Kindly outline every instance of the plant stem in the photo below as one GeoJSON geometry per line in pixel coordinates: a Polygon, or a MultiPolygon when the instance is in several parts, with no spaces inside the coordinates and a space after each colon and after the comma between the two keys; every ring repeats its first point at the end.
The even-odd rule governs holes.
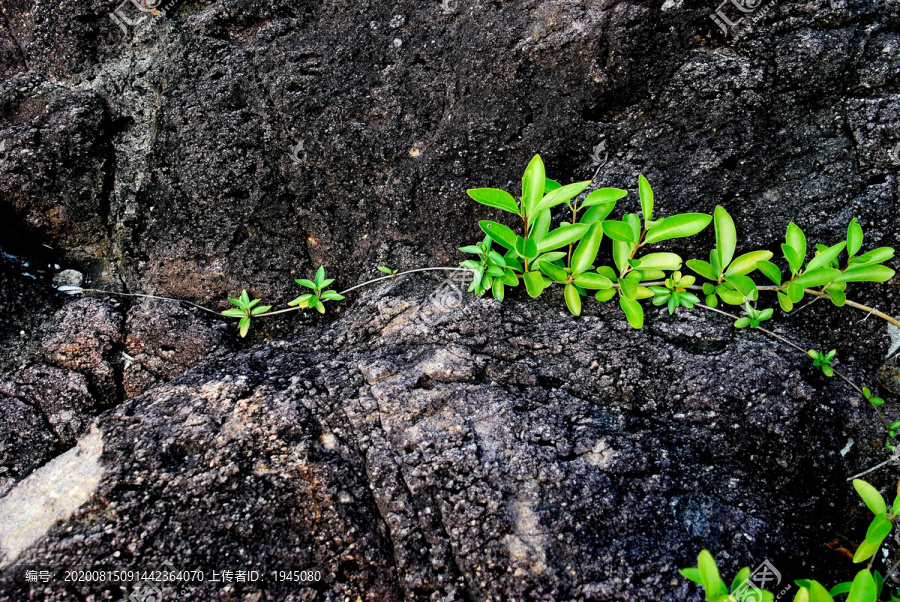
{"type": "MultiPolygon", "coordinates": [[[[404,275],[415,273],[430,271],[472,271],[467,268],[439,267],[431,267],[429,268],[420,268],[406,271],[386,276],[373,279],[354,286],[338,293],[338,294],[343,295],[354,290],[382,281],[404,275]]],[[[253,317],[260,317],[291,312],[307,308],[303,307],[292,307],[290,308],[259,314],[253,317]]]]}
{"type": "MultiPolygon", "coordinates": [[[[161,296],[147,294],[133,293],[123,293],[98,289],[81,289],[75,293],[96,293],[109,295],[126,296],[161,300],[186,304],[211,314],[222,317],[222,313],[188,301],[161,296]]],[[[356,289],[389,279],[408,274],[430,271],[472,271],[466,268],[454,267],[430,267],[410,270],[370,280],[354,286],[338,293],[343,295],[356,289]]],[[[291,312],[307,308],[295,307],[263,313],[252,316],[254,318],[291,312]]]]}
{"type": "Polygon", "coordinates": [[[186,304],[201,310],[221,317],[221,313],[217,311],[209,309],[200,305],[188,301],[161,296],[135,293],[125,293],[101,290],[99,289],[83,289],[75,292],[80,293],[97,293],[110,295],[136,297],[161,300],[186,304]]]}

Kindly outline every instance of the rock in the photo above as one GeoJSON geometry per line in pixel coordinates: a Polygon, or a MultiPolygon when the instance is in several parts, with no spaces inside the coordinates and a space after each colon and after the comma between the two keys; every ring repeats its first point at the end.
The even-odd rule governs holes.
{"type": "Polygon", "coordinates": [[[126,325],[127,337],[125,341],[125,351],[127,359],[123,374],[123,385],[126,398],[136,396],[157,383],[164,382],[199,364],[208,361],[229,349],[222,323],[217,326],[212,325],[194,310],[188,310],[176,304],[156,301],[148,301],[133,306],[129,309],[126,325]]]}
{"type": "MultiPolygon", "coordinates": [[[[867,459],[854,449],[846,458],[839,453],[848,434],[861,441],[877,428],[841,381],[820,380],[801,354],[789,352],[752,333],[741,333],[708,349],[665,344],[664,315],[648,315],[649,330],[632,331],[616,308],[604,306],[576,320],[549,304],[476,300],[449,312],[438,325],[418,319],[421,304],[442,280],[413,276],[367,292],[344,318],[290,342],[277,341],[208,363],[128,401],[99,418],[104,470],[89,500],[17,555],[0,575],[0,600],[27,598],[26,570],[74,567],[148,569],[169,563],[181,570],[224,568],[319,570],[323,581],[314,584],[262,582],[240,586],[241,595],[285,599],[315,595],[369,599],[652,599],[693,600],[697,594],[676,571],[693,563],[700,548],[717,549],[725,573],[768,557],[785,574],[852,575],[851,563],[838,563],[817,543],[864,509],[849,495],[836,495],[834,484],[867,459]]],[[[133,584],[70,583],[81,597],[127,596],[133,584]]],[[[208,582],[182,586],[191,599],[211,599],[221,586],[208,582]]],[[[20,485],[9,493],[24,504],[40,501],[20,485]]],[[[62,600],[69,593],[43,587],[45,600],[62,600]]],[[[728,321],[712,315],[695,326],[701,330],[728,321]]]]}
{"type": "Polygon", "coordinates": [[[84,275],[76,270],[68,269],[60,272],[54,276],[53,281],[57,286],[71,286],[80,287],[84,281],[84,275]]]}
{"type": "Polygon", "coordinates": [[[112,298],[77,297],[44,324],[45,336],[39,341],[44,361],[56,366],[84,374],[95,396],[110,406],[119,400],[116,371],[123,361],[119,355],[122,344],[123,316],[121,306],[112,298]]]}

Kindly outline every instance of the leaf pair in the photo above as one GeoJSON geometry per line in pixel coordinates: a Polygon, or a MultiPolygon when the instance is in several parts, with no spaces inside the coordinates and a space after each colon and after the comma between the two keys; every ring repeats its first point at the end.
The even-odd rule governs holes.
{"type": "Polygon", "coordinates": [[[221,312],[224,316],[240,318],[239,324],[240,336],[245,337],[249,330],[251,323],[251,317],[264,314],[270,310],[271,306],[257,305],[262,300],[258,299],[250,300],[246,290],[243,290],[239,298],[229,298],[229,301],[238,307],[228,309],[221,312]]]}
{"type": "Polygon", "coordinates": [[[480,261],[470,260],[463,261],[460,265],[472,271],[473,275],[473,280],[468,290],[481,297],[487,290],[491,290],[494,297],[501,302],[505,297],[505,286],[518,286],[518,278],[517,274],[522,272],[522,266],[515,258],[515,251],[509,251],[506,257],[502,256],[496,251],[491,248],[493,240],[490,236],[486,236],[484,240],[476,245],[460,248],[464,252],[478,254],[480,261]]]}
{"type": "Polygon", "coordinates": [[[855,489],[874,516],[867,530],[866,539],[859,546],[852,560],[857,563],[866,561],[876,553],[893,527],[893,522],[900,510],[900,494],[895,500],[894,506],[890,512],[882,495],[870,484],[860,479],[854,479],[853,484],[855,489]]]}

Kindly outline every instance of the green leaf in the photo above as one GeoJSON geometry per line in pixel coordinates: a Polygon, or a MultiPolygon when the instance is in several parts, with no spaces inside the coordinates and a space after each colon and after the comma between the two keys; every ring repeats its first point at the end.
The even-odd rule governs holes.
{"type": "Polygon", "coordinates": [[[629,323],[634,329],[641,329],[643,325],[644,315],[643,310],[639,302],[620,295],[619,298],[620,306],[624,312],[629,323]]]}
{"type": "Polygon", "coordinates": [[[495,299],[502,302],[504,300],[505,292],[505,286],[502,280],[497,279],[492,282],[492,293],[495,299]]]}
{"type": "Polygon", "coordinates": [[[722,580],[715,562],[710,552],[706,550],[702,550],[698,557],[698,567],[703,586],[704,587],[707,601],[711,601],[716,600],[720,597],[728,594],[725,584],[722,580]]]}
{"type": "Polygon", "coordinates": [[[613,241],[613,256],[615,265],[620,273],[624,271],[628,266],[628,262],[631,251],[634,245],[626,242],[618,241],[613,241]]]}
{"type": "Polygon", "coordinates": [[[487,254],[488,259],[491,264],[496,266],[503,267],[507,267],[507,263],[505,259],[497,251],[490,250],[487,254]]]}
{"type": "Polygon", "coordinates": [[[587,209],[579,220],[579,223],[588,225],[599,221],[605,220],[612,211],[616,203],[602,203],[591,206],[587,209]]]}
{"type": "Polygon", "coordinates": [[[749,567],[744,567],[738,572],[732,582],[729,592],[733,593],[740,587],[742,583],[750,579],[751,573],[749,567]]]}
{"type": "Polygon", "coordinates": [[[645,240],[647,244],[658,242],[674,238],[685,237],[694,235],[703,230],[712,221],[712,217],[706,214],[696,213],[687,213],[664,218],[661,223],[648,231],[645,240]]]}
{"type": "Polygon", "coordinates": [[[788,226],[786,236],[786,242],[794,251],[799,259],[799,263],[802,264],[805,259],[807,248],[806,238],[802,231],[795,223],[791,222],[788,226]]]}
{"type": "Polygon", "coordinates": [[[526,216],[530,216],[535,212],[534,210],[544,194],[545,178],[546,180],[544,165],[540,156],[535,155],[526,169],[523,179],[523,203],[526,216]]]}
{"type": "Polygon", "coordinates": [[[811,271],[808,271],[794,279],[794,283],[805,288],[820,286],[827,284],[838,278],[841,274],[840,270],[829,268],[819,268],[811,271]]]}
{"type": "Polygon", "coordinates": [[[887,511],[886,503],[880,493],[870,484],[860,479],[854,479],[852,484],[870,511],[875,515],[885,515],[887,511]]]}
{"type": "Polygon", "coordinates": [[[589,228],[589,224],[572,224],[574,225],[563,226],[551,231],[540,240],[537,246],[539,252],[550,251],[562,247],[582,238],[589,228]]]}
{"type": "Polygon", "coordinates": [[[509,228],[499,223],[487,220],[479,221],[479,225],[483,231],[495,241],[508,249],[515,250],[517,235],[509,228]]]}
{"type": "Polygon", "coordinates": [[[252,315],[254,316],[268,312],[271,308],[273,306],[269,306],[268,305],[264,306],[259,306],[252,309],[251,314],[252,315]]]}
{"type": "Polygon", "coordinates": [[[544,281],[539,272],[534,271],[524,272],[524,280],[527,292],[531,297],[535,298],[540,295],[544,288],[544,281]]]}
{"type": "Polygon", "coordinates": [[[851,590],[852,583],[848,581],[847,582],[843,582],[836,585],[829,590],[829,594],[832,596],[835,596],[848,593],[851,590]]]}
{"type": "Polygon", "coordinates": [[[707,306],[714,308],[718,307],[718,298],[715,294],[707,295],[704,301],[707,306]]]}
{"type": "Polygon", "coordinates": [[[605,234],[615,241],[625,242],[635,244],[637,240],[630,225],[621,221],[609,220],[602,222],[602,228],[605,234]]]}
{"type": "Polygon", "coordinates": [[[551,213],[549,208],[538,213],[537,217],[534,221],[529,236],[538,242],[546,235],[549,230],[551,219],[551,213]]]}
{"type": "Polygon", "coordinates": [[[719,254],[720,261],[722,266],[729,266],[733,258],[736,247],[736,231],[734,223],[731,217],[723,207],[717,206],[715,210],[714,215],[716,238],[716,248],[719,254]]]}
{"type": "Polygon", "coordinates": [[[487,206],[500,209],[517,215],[521,214],[517,203],[512,195],[505,191],[493,188],[479,188],[467,190],[467,194],[477,202],[487,206]]]}
{"type": "Polygon", "coordinates": [[[769,251],[754,251],[742,255],[733,260],[725,272],[725,276],[742,276],[750,273],[757,269],[759,262],[763,261],[767,262],[774,255],[769,251]]]}
{"type": "Polygon", "coordinates": [[[564,269],[552,263],[546,262],[540,262],[539,265],[540,271],[556,282],[565,283],[569,280],[569,273],[564,269]]]}
{"type": "Polygon", "coordinates": [[[653,220],[654,197],[652,189],[646,178],[641,174],[638,179],[638,183],[641,208],[645,223],[653,220]]]}
{"type": "Polygon", "coordinates": [[[617,293],[617,289],[613,288],[608,289],[603,289],[598,291],[595,295],[595,299],[600,302],[606,302],[612,299],[617,293]]]}
{"type": "Polygon", "coordinates": [[[326,290],[321,294],[321,299],[328,300],[342,300],[346,298],[335,291],[331,290],[326,290]]]}
{"type": "Polygon", "coordinates": [[[630,226],[632,230],[633,238],[635,242],[639,241],[641,236],[642,231],[641,227],[641,223],[640,219],[637,214],[629,213],[623,215],[622,221],[630,226]]]}
{"type": "Polygon", "coordinates": [[[561,184],[556,181],[549,178],[545,178],[545,190],[544,188],[545,193],[555,190],[561,187],[561,184]]]}
{"type": "Polygon", "coordinates": [[[820,267],[831,267],[831,263],[840,253],[846,245],[845,241],[819,252],[813,257],[807,265],[806,270],[808,272],[820,267]]]}
{"type": "Polygon", "coordinates": [[[333,283],[336,279],[325,279],[319,284],[319,288],[321,289],[326,287],[333,283]]]}
{"type": "Polygon", "coordinates": [[[863,239],[863,231],[856,218],[853,218],[848,226],[847,239],[847,248],[849,257],[854,257],[861,247],[863,239]]]}
{"type": "Polygon", "coordinates": [[[221,312],[223,316],[232,317],[243,317],[246,315],[245,311],[239,308],[231,308],[221,312]]]}
{"type": "Polygon", "coordinates": [[[894,256],[894,249],[890,247],[880,247],[870,251],[853,259],[851,266],[856,266],[871,263],[880,263],[886,261],[894,256]]]}
{"type": "Polygon", "coordinates": [[[634,267],[641,270],[657,270],[676,271],[680,269],[682,264],[682,260],[680,256],[674,253],[650,253],[636,260],[634,267]]]}
{"type": "Polygon", "coordinates": [[[748,317],[741,317],[735,321],[734,326],[737,328],[744,328],[750,325],[751,321],[748,317]]]}
{"type": "Polygon", "coordinates": [[[586,289],[606,289],[612,287],[613,285],[612,281],[606,277],[600,274],[591,272],[576,273],[572,281],[577,285],[586,289]]]}
{"type": "Polygon", "coordinates": [[[889,534],[893,527],[893,523],[884,516],[879,514],[875,516],[867,530],[866,537],[866,541],[873,544],[881,544],[885,537],[889,534]]]}
{"type": "Polygon", "coordinates": [[[590,227],[574,251],[572,256],[571,267],[572,271],[576,273],[585,271],[592,265],[596,258],[603,235],[602,223],[594,223],[590,227]]]}
{"type": "Polygon", "coordinates": [[[705,261],[692,259],[686,262],[686,266],[701,276],[710,280],[717,280],[718,275],[713,273],[711,264],[705,261]]]}
{"type": "Polygon", "coordinates": [[[834,602],[832,597],[828,590],[818,582],[813,580],[809,585],[809,602],[834,602]]]}
{"type": "Polygon", "coordinates": [[[248,294],[246,290],[242,290],[242,292],[239,300],[239,304],[243,306],[247,306],[250,302],[248,294]]]}
{"type": "Polygon", "coordinates": [[[679,570],[679,573],[686,578],[695,583],[699,585],[703,584],[699,569],[697,568],[687,568],[679,570]]]}
{"type": "Polygon", "coordinates": [[[802,286],[798,285],[794,282],[790,282],[787,287],[787,294],[791,301],[795,304],[800,302],[803,298],[804,294],[804,290],[802,286]]]}
{"type": "Polygon", "coordinates": [[[518,285],[518,279],[515,273],[512,269],[507,268],[504,272],[500,279],[505,285],[514,287],[518,285]]]}
{"type": "Polygon", "coordinates": [[[589,193],[580,206],[583,208],[599,205],[607,205],[610,212],[615,207],[616,201],[627,196],[627,191],[615,188],[602,188],[589,193]]]}
{"type": "Polygon", "coordinates": [[[747,298],[753,301],[756,301],[758,297],[758,290],[753,280],[746,276],[740,276],[736,275],[727,277],[726,281],[731,284],[743,295],[747,298]]]}
{"type": "Polygon", "coordinates": [[[723,285],[721,285],[716,288],[716,292],[721,299],[726,303],[730,305],[740,305],[744,304],[746,299],[743,294],[723,285]]]}
{"type": "Polygon", "coordinates": [[[550,192],[539,201],[534,210],[535,213],[551,208],[568,201],[577,196],[587,188],[591,183],[591,181],[584,181],[563,186],[550,192]]]}
{"type": "Polygon", "coordinates": [[[784,256],[788,262],[791,273],[798,273],[802,266],[802,261],[795,250],[789,245],[785,243],[781,243],[781,248],[784,256]]]}
{"type": "Polygon", "coordinates": [[[314,281],[316,285],[316,288],[320,288],[323,284],[325,279],[325,271],[323,266],[320,266],[316,273],[314,281]]]}
{"type": "Polygon", "coordinates": [[[519,255],[530,260],[536,258],[538,255],[537,243],[531,238],[516,237],[515,248],[519,255]]]}
{"type": "Polygon", "coordinates": [[[249,330],[251,322],[251,318],[248,316],[244,316],[239,323],[240,335],[242,338],[246,336],[249,330]]]}
{"type": "Polygon", "coordinates": [[[838,282],[858,282],[862,281],[875,282],[884,282],[890,279],[894,276],[894,270],[885,266],[876,264],[868,264],[870,265],[852,266],[846,270],[835,279],[838,282]]]}
{"type": "Polygon", "coordinates": [[[875,602],[877,595],[876,587],[874,578],[868,570],[862,569],[855,577],[852,583],[851,589],[845,602],[875,602]]]}
{"type": "Polygon", "coordinates": [[[304,307],[308,306],[308,301],[312,298],[316,296],[312,294],[304,294],[289,302],[288,305],[291,306],[297,306],[304,307]]]}
{"type": "Polygon", "coordinates": [[[582,308],[581,297],[576,287],[571,284],[566,284],[564,294],[567,306],[570,312],[575,316],[579,316],[582,308]]]}
{"type": "Polygon", "coordinates": [[[757,269],[778,286],[780,286],[782,282],[782,276],[780,268],[775,264],[769,261],[759,261],[757,264],[757,269]]]}
{"type": "MultiPolygon", "coordinates": [[[[478,253],[479,251],[477,247],[471,246],[473,247],[466,247],[460,248],[460,251],[471,253],[478,253]],[[470,252],[464,249],[475,249],[470,252]]],[[[393,270],[387,267],[383,266],[377,266],[378,270],[386,274],[393,274],[393,270]]]]}
{"type": "Polygon", "coordinates": [[[618,283],[620,287],[620,291],[623,296],[629,299],[635,299],[637,294],[638,280],[627,278],[619,278],[618,283]]]}

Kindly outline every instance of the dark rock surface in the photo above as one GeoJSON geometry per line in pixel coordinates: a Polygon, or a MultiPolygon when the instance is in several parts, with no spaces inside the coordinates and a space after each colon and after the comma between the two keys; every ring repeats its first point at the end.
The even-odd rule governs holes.
{"type": "Polygon", "coordinates": [[[320,570],[323,581],[304,587],[296,583],[235,584],[230,594],[214,583],[186,587],[184,599],[326,599],[579,600],[694,599],[676,570],[690,563],[701,546],[723,551],[719,558],[730,568],[771,557],[786,576],[814,573],[837,576],[841,558],[821,546],[830,526],[845,525],[848,507],[860,515],[848,493],[833,486],[868,453],[838,454],[849,436],[862,441],[878,431],[839,381],[822,381],[801,355],[775,348],[759,335],[732,333],[720,317],[708,314],[672,318],[653,313],[648,331],[632,331],[617,312],[603,310],[576,320],[548,305],[481,300],[437,315],[417,305],[441,280],[413,277],[366,296],[342,320],[290,342],[275,342],[207,364],[131,400],[101,417],[103,476],[89,503],[27,550],[0,578],[0,600],[49,599],[127,594],[127,588],[89,584],[27,588],[22,575],[31,568],[138,569],[170,563],[179,570],[320,570]],[[669,334],[652,334],[661,323],[669,334]]]}
{"type": "MultiPolygon", "coordinates": [[[[738,224],[740,250],[777,249],[789,220],[800,224],[813,242],[835,244],[855,216],[866,230],[865,246],[898,245],[900,138],[900,4],[891,0],[768,2],[725,38],[709,17],[721,2],[670,0],[645,3],[545,0],[440,3],[253,0],[186,1],[134,27],[116,25],[111,10],[141,19],[133,4],[98,1],[0,0],[0,327],[0,496],[74,443],[98,415],[106,446],[103,483],[87,506],[0,573],[5,599],[80,599],[96,589],[24,588],[25,568],[153,567],[168,559],[181,568],[262,566],[286,570],[321,567],[326,580],[300,595],[293,586],[265,585],[267,599],[688,599],[675,571],[709,547],[729,569],[772,557],[794,577],[835,575],[849,564],[822,546],[833,538],[852,550],[864,528],[860,506],[843,484],[845,477],[881,460],[871,409],[788,352],[733,332],[725,320],[699,313],[672,319],[651,312],[643,333],[629,331],[614,308],[587,303],[588,319],[568,319],[557,291],[535,303],[514,290],[504,307],[486,299],[445,320],[428,305],[434,284],[419,278],[352,306],[356,293],[326,316],[293,314],[256,325],[249,341],[235,341],[234,328],[193,309],[130,298],[68,298],[51,290],[53,273],[76,268],[92,287],[173,296],[218,308],[243,288],[276,304],[298,295],[294,282],[324,263],[343,289],[374,275],[374,264],[414,267],[458,262],[457,247],[481,237],[476,220],[501,217],[467,198],[465,188],[494,185],[516,192],[524,165],[539,151],[551,176],[563,182],[588,179],[598,167],[590,155],[603,142],[597,185],[632,189],[620,206],[635,211],[637,173],[653,182],[660,214],[726,207],[738,224]],[[424,303],[424,315],[411,324],[412,306],[424,303]]],[[[877,370],[891,344],[883,324],[821,302],[777,322],[806,346],[838,350],[839,366],[860,383],[899,391],[894,363],[877,370]]],[[[850,298],[898,316],[897,284],[851,286],[850,298]]],[[[195,599],[255,599],[247,586],[228,592],[206,585],[189,594],[195,599]]],[[[713,243],[710,231],[670,248],[698,257],[713,243]]],[[[886,489],[891,473],[871,477],[886,489]]]]}

